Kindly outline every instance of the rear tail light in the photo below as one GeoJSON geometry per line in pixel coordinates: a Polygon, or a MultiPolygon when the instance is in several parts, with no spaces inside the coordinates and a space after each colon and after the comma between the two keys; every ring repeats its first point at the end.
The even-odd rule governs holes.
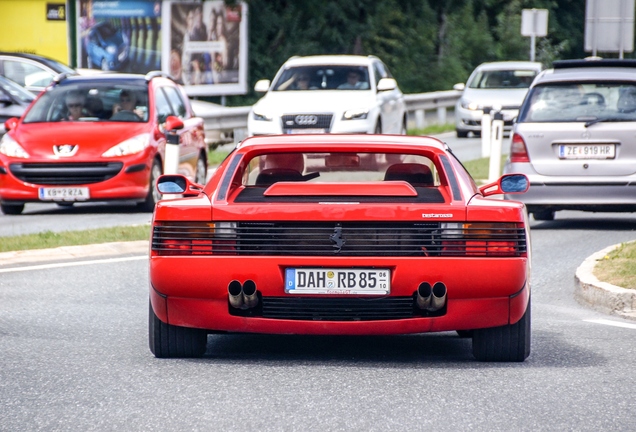
{"type": "Polygon", "coordinates": [[[515,133],[512,138],[510,150],[510,162],[515,163],[526,162],[530,162],[529,156],[525,142],[520,135],[515,133]]]}
{"type": "Polygon", "coordinates": [[[522,224],[512,223],[448,223],[442,225],[442,243],[441,255],[482,256],[498,256],[509,257],[526,255],[526,248],[525,233],[522,224]]]}
{"type": "Polygon", "coordinates": [[[170,226],[155,225],[153,229],[152,250],[154,254],[162,256],[189,255],[236,255],[236,224],[229,222],[218,222],[220,223],[194,224],[170,224],[170,226]]]}

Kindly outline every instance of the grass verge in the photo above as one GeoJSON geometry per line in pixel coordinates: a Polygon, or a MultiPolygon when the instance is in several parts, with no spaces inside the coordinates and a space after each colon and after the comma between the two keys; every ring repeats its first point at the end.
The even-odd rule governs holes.
{"type": "Polygon", "coordinates": [[[598,261],[593,271],[594,275],[600,280],[623,288],[636,289],[636,242],[630,242],[626,243],[622,243],[614,250],[598,261]]]}
{"type": "Polygon", "coordinates": [[[150,234],[150,225],[137,225],[133,226],[123,226],[88,230],[56,232],[47,231],[40,233],[6,237],[2,237],[0,244],[0,252],[5,252],[22,250],[43,249],[67,246],[93,244],[127,241],[145,240],[149,240],[150,234]]]}

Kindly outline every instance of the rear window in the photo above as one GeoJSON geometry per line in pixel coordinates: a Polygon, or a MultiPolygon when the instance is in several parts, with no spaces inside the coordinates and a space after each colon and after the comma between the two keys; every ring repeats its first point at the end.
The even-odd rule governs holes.
{"type": "Polygon", "coordinates": [[[445,202],[445,194],[440,186],[439,170],[434,161],[423,155],[376,153],[350,153],[340,152],[318,153],[308,152],[306,153],[274,153],[260,155],[241,163],[232,183],[238,191],[238,195],[234,197],[234,202],[313,202],[326,200],[330,202],[348,202],[353,199],[357,202],[417,202],[440,203],[445,202]],[[311,193],[303,194],[303,188],[294,189],[296,192],[288,196],[267,196],[266,192],[269,187],[281,182],[310,183],[320,183],[328,189],[327,184],[360,183],[361,189],[366,191],[362,197],[354,186],[349,193],[328,193],[324,196],[318,196],[311,193]],[[413,186],[418,196],[395,195],[379,193],[370,193],[369,187],[361,185],[369,182],[391,182],[405,182],[413,186]]]}
{"type": "Polygon", "coordinates": [[[574,122],[607,121],[636,121],[636,84],[601,82],[589,82],[585,83],[564,83],[535,86],[529,93],[520,112],[518,122],[574,122]]]}

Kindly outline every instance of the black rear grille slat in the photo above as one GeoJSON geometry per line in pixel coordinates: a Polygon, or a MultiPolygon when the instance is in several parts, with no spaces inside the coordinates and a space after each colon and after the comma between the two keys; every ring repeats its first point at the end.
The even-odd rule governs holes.
{"type": "Polygon", "coordinates": [[[416,317],[413,297],[389,297],[368,299],[352,298],[338,298],[262,297],[262,314],[263,318],[298,320],[350,321],[403,319],[416,317]]]}
{"type": "Polygon", "coordinates": [[[117,175],[121,170],[123,166],[122,162],[99,162],[95,163],[16,163],[10,164],[9,169],[14,176],[23,181],[34,184],[43,185],[70,185],[89,184],[101,182],[109,179],[117,175]]]}
{"type": "Polygon", "coordinates": [[[154,227],[152,247],[154,251],[170,253],[175,242],[181,242],[184,250],[189,244],[195,253],[206,253],[249,256],[417,256],[519,256],[528,252],[524,228],[509,224],[490,228],[479,226],[475,228],[443,228],[441,223],[341,222],[236,222],[231,229],[225,228],[219,235],[205,223],[162,222],[154,227]]]}

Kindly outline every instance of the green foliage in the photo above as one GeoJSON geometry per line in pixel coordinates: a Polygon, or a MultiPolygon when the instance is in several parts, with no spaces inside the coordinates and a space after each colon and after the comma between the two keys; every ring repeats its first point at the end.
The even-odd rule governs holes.
{"type": "Polygon", "coordinates": [[[291,56],[321,54],[347,54],[376,55],[384,61],[406,94],[450,89],[453,84],[466,81],[471,71],[482,62],[506,60],[529,60],[531,39],[520,35],[521,11],[528,8],[546,8],[549,13],[548,36],[536,40],[536,59],[549,68],[553,60],[563,58],[581,58],[587,55],[583,50],[585,0],[327,0],[320,2],[304,2],[288,0],[246,0],[249,8],[249,94],[227,97],[228,105],[251,105],[260,97],[251,90],[258,79],[272,79],[281,65],[291,56]]]}

